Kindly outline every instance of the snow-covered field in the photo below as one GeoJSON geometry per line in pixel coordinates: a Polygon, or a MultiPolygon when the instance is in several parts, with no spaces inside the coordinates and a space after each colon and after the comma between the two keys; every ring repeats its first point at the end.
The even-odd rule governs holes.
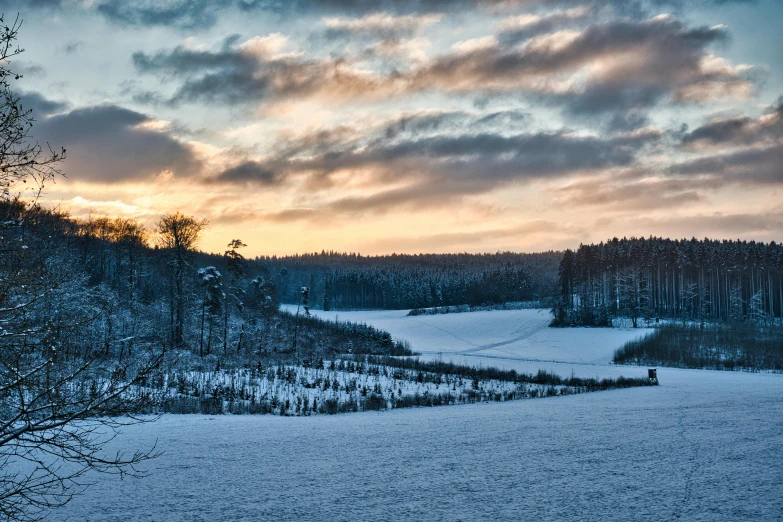
{"type": "MultiPolygon", "coordinates": [[[[660,386],[533,400],[310,417],[166,415],[154,424],[129,427],[113,445],[130,450],[157,442],[165,454],[150,464],[151,477],[121,482],[113,477],[98,477],[96,484],[51,518],[94,521],[131,520],[502,520],[781,520],[783,508],[783,374],[659,369],[660,386]]],[[[530,370],[539,368],[587,376],[639,375],[644,369],[608,365],[612,351],[637,331],[543,329],[548,315],[534,311],[520,310],[403,318],[404,312],[340,312],[340,319],[363,320],[411,341],[414,349],[433,357],[530,370]]]]}
{"type": "MultiPolygon", "coordinates": [[[[331,311],[311,310],[312,314],[325,319],[367,323],[391,333],[395,339],[408,340],[413,350],[420,352],[425,359],[440,358],[462,364],[492,366],[529,372],[540,369],[551,369],[565,376],[570,375],[572,368],[579,377],[615,377],[619,375],[636,376],[646,374],[646,370],[624,367],[618,373],[608,366],[615,351],[628,341],[644,335],[651,329],[549,328],[551,313],[544,309],[524,309],[414,316],[407,316],[407,311],[331,311]]],[[[295,312],[296,305],[283,305],[284,309],[295,312]]]]}

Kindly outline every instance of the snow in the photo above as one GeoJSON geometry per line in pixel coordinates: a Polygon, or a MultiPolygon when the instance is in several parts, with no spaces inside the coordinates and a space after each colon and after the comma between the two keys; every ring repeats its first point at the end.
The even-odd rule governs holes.
{"type": "MultiPolygon", "coordinates": [[[[547,309],[523,309],[458,313],[438,315],[407,316],[407,311],[331,311],[310,310],[312,314],[324,319],[366,323],[391,333],[395,339],[407,340],[413,349],[427,358],[440,358],[470,365],[503,366],[507,369],[540,368],[541,364],[519,365],[520,362],[537,361],[605,366],[609,364],[615,351],[627,342],[648,333],[652,329],[560,328],[548,328],[552,316],[547,309]]],[[[296,313],[296,305],[282,305],[284,309],[296,313]]]]}
{"type": "MultiPolygon", "coordinates": [[[[114,477],[93,477],[97,482],[62,510],[54,512],[52,520],[120,521],[129,520],[368,520],[379,519],[448,520],[686,520],[701,521],[778,520],[783,513],[783,374],[658,369],[660,386],[531,400],[308,417],[165,415],[155,423],[128,427],[110,448],[130,450],[156,445],[166,453],[149,464],[150,477],[120,482],[114,477]]],[[[341,320],[356,316],[397,336],[409,331],[414,348],[431,357],[450,357],[522,369],[539,368],[590,375],[638,375],[646,369],[607,364],[616,343],[636,332],[537,329],[545,317],[541,314],[501,317],[481,312],[402,319],[405,312],[340,312],[341,320]],[[417,345],[428,338],[435,348],[417,345]],[[543,336],[551,336],[551,349],[547,349],[543,336]]]]}
{"type": "Polygon", "coordinates": [[[299,366],[272,366],[261,372],[239,369],[202,372],[196,371],[176,372],[165,375],[164,382],[168,404],[166,411],[175,413],[216,412],[214,403],[200,404],[199,397],[219,398],[223,413],[268,413],[294,415],[332,414],[338,411],[364,411],[436,404],[467,403],[547,397],[556,394],[589,393],[587,386],[536,384],[529,382],[518,383],[493,379],[479,379],[371,364],[337,360],[326,361],[325,369],[299,366]]]}

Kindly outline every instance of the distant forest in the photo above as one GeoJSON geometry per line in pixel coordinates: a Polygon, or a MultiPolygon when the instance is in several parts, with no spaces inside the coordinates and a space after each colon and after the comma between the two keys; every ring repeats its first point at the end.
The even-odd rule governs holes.
{"type": "Polygon", "coordinates": [[[311,305],[327,310],[352,309],[405,309],[460,305],[478,306],[510,302],[548,299],[557,292],[557,271],[563,253],[550,251],[536,254],[503,253],[485,254],[435,254],[371,256],[332,252],[326,252],[280,257],[258,257],[250,264],[275,282],[281,301],[296,303],[302,286],[309,287],[311,305]]]}
{"type": "Polygon", "coordinates": [[[652,237],[648,238],[613,239],[605,243],[581,245],[577,251],[566,250],[559,267],[560,296],[553,310],[556,325],[611,326],[613,318],[629,317],[635,327],[641,319],[649,320],[658,318],[697,321],[742,321],[763,322],[783,317],[783,245],[751,241],[675,240],[652,237]]]}

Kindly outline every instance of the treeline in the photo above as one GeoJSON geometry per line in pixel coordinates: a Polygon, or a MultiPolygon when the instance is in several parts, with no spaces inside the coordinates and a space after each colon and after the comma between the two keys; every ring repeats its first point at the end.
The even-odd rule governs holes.
{"type": "Polygon", "coordinates": [[[659,318],[700,321],[749,321],[762,323],[783,317],[783,245],[751,241],[675,240],[651,237],[646,238],[615,239],[597,244],[581,245],[577,251],[566,250],[559,267],[559,298],[553,309],[554,325],[611,326],[613,318],[628,317],[635,328],[640,319],[650,320],[659,318]]]}
{"type": "Polygon", "coordinates": [[[555,386],[567,386],[589,392],[643,386],[655,386],[658,382],[645,378],[629,378],[623,377],[598,379],[594,378],[581,378],[572,376],[567,378],[540,369],[535,373],[526,373],[513,370],[503,370],[493,367],[483,367],[479,368],[440,361],[427,361],[416,358],[407,357],[403,358],[394,358],[386,356],[366,356],[365,360],[370,364],[414,370],[422,375],[429,374],[437,376],[443,374],[453,375],[466,379],[471,379],[475,381],[490,380],[520,384],[531,384],[555,386]]]}
{"type": "MultiPolygon", "coordinates": [[[[312,316],[296,316],[290,313],[280,312],[279,319],[292,323],[298,323],[300,330],[298,341],[304,344],[310,361],[304,360],[303,365],[312,360],[333,357],[338,354],[360,354],[402,356],[414,355],[407,341],[394,340],[388,332],[380,330],[370,325],[337,320],[331,321],[312,316]]],[[[286,342],[290,337],[278,335],[276,345],[285,346],[286,342]]]]}
{"type": "Polygon", "coordinates": [[[760,327],[751,323],[696,325],[666,324],[640,339],[629,342],[615,353],[614,362],[618,364],[661,365],[684,368],[727,370],[744,370],[748,371],[763,370],[783,371],[783,329],[779,326],[760,327]]]}
{"type": "Polygon", "coordinates": [[[329,357],[339,353],[357,353],[409,355],[413,352],[386,333],[366,325],[325,321],[306,316],[307,295],[299,317],[280,312],[277,287],[264,268],[246,261],[240,251],[245,246],[239,239],[229,242],[222,256],[196,252],[199,237],[208,222],[177,213],[166,215],[153,230],[132,219],[101,217],[73,218],[65,212],[50,210],[16,200],[0,200],[0,326],[5,327],[0,345],[23,343],[33,344],[45,341],[28,334],[46,327],[46,341],[63,353],[98,353],[101,357],[121,361],[153,346],[170,350],[189,350],[200,356],[216,355],[227,364],[243,365],[244,361],[262,359],[294,363],[308,358],[329,357]],[[11,336],[15,329],[29,333],[11,336]],[[28,303],[16,313],[19,303],[28,303]]]}
{"type": "Polygon", "coordinates": [[[407,316],[436,315],[442,315],[458,313],[464,313],[486,311],[535,309],[545,307],[542,301],[527,301],[525,302],[506,302],[498,304],[472,306],[468,305],[445,306],[441,307],[423,308],[412,309],[408,312],[407,316]]]}
{"type": "Polygon", "coordinates": [[[462,305],[480,306],[509,302],[545,299],[553,295],[557,286],[557,268],[562,256],[561,252],[548,252],[536,254],[499,253],[491,254],[435,254],[370,256],[332,252],[317,253],[282,257],[262,257],[254,259],[253,264],[275,282],[282,302],[297,302],[302,285],[309,288],[311,305],[327,310],[368,308],[377,309],[404,309],[462,305]]]}

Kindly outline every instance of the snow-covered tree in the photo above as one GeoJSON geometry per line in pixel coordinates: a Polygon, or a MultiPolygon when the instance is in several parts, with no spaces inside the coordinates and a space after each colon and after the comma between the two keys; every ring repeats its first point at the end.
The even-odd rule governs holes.
{"type": "Polygon", "coordinates": [[[213,328],[215,318],[220,316],[221,311],[224,305],[225,295],[222,289],[222,275],[214,266],[198,269],[198,273],[203,289],[200,335],[199,355],[204,356],[204,335],[205,323],[207,316],[209,319],[209,327],[207,338],[206,354],[211,354],[211,344],[213,328]]]}

